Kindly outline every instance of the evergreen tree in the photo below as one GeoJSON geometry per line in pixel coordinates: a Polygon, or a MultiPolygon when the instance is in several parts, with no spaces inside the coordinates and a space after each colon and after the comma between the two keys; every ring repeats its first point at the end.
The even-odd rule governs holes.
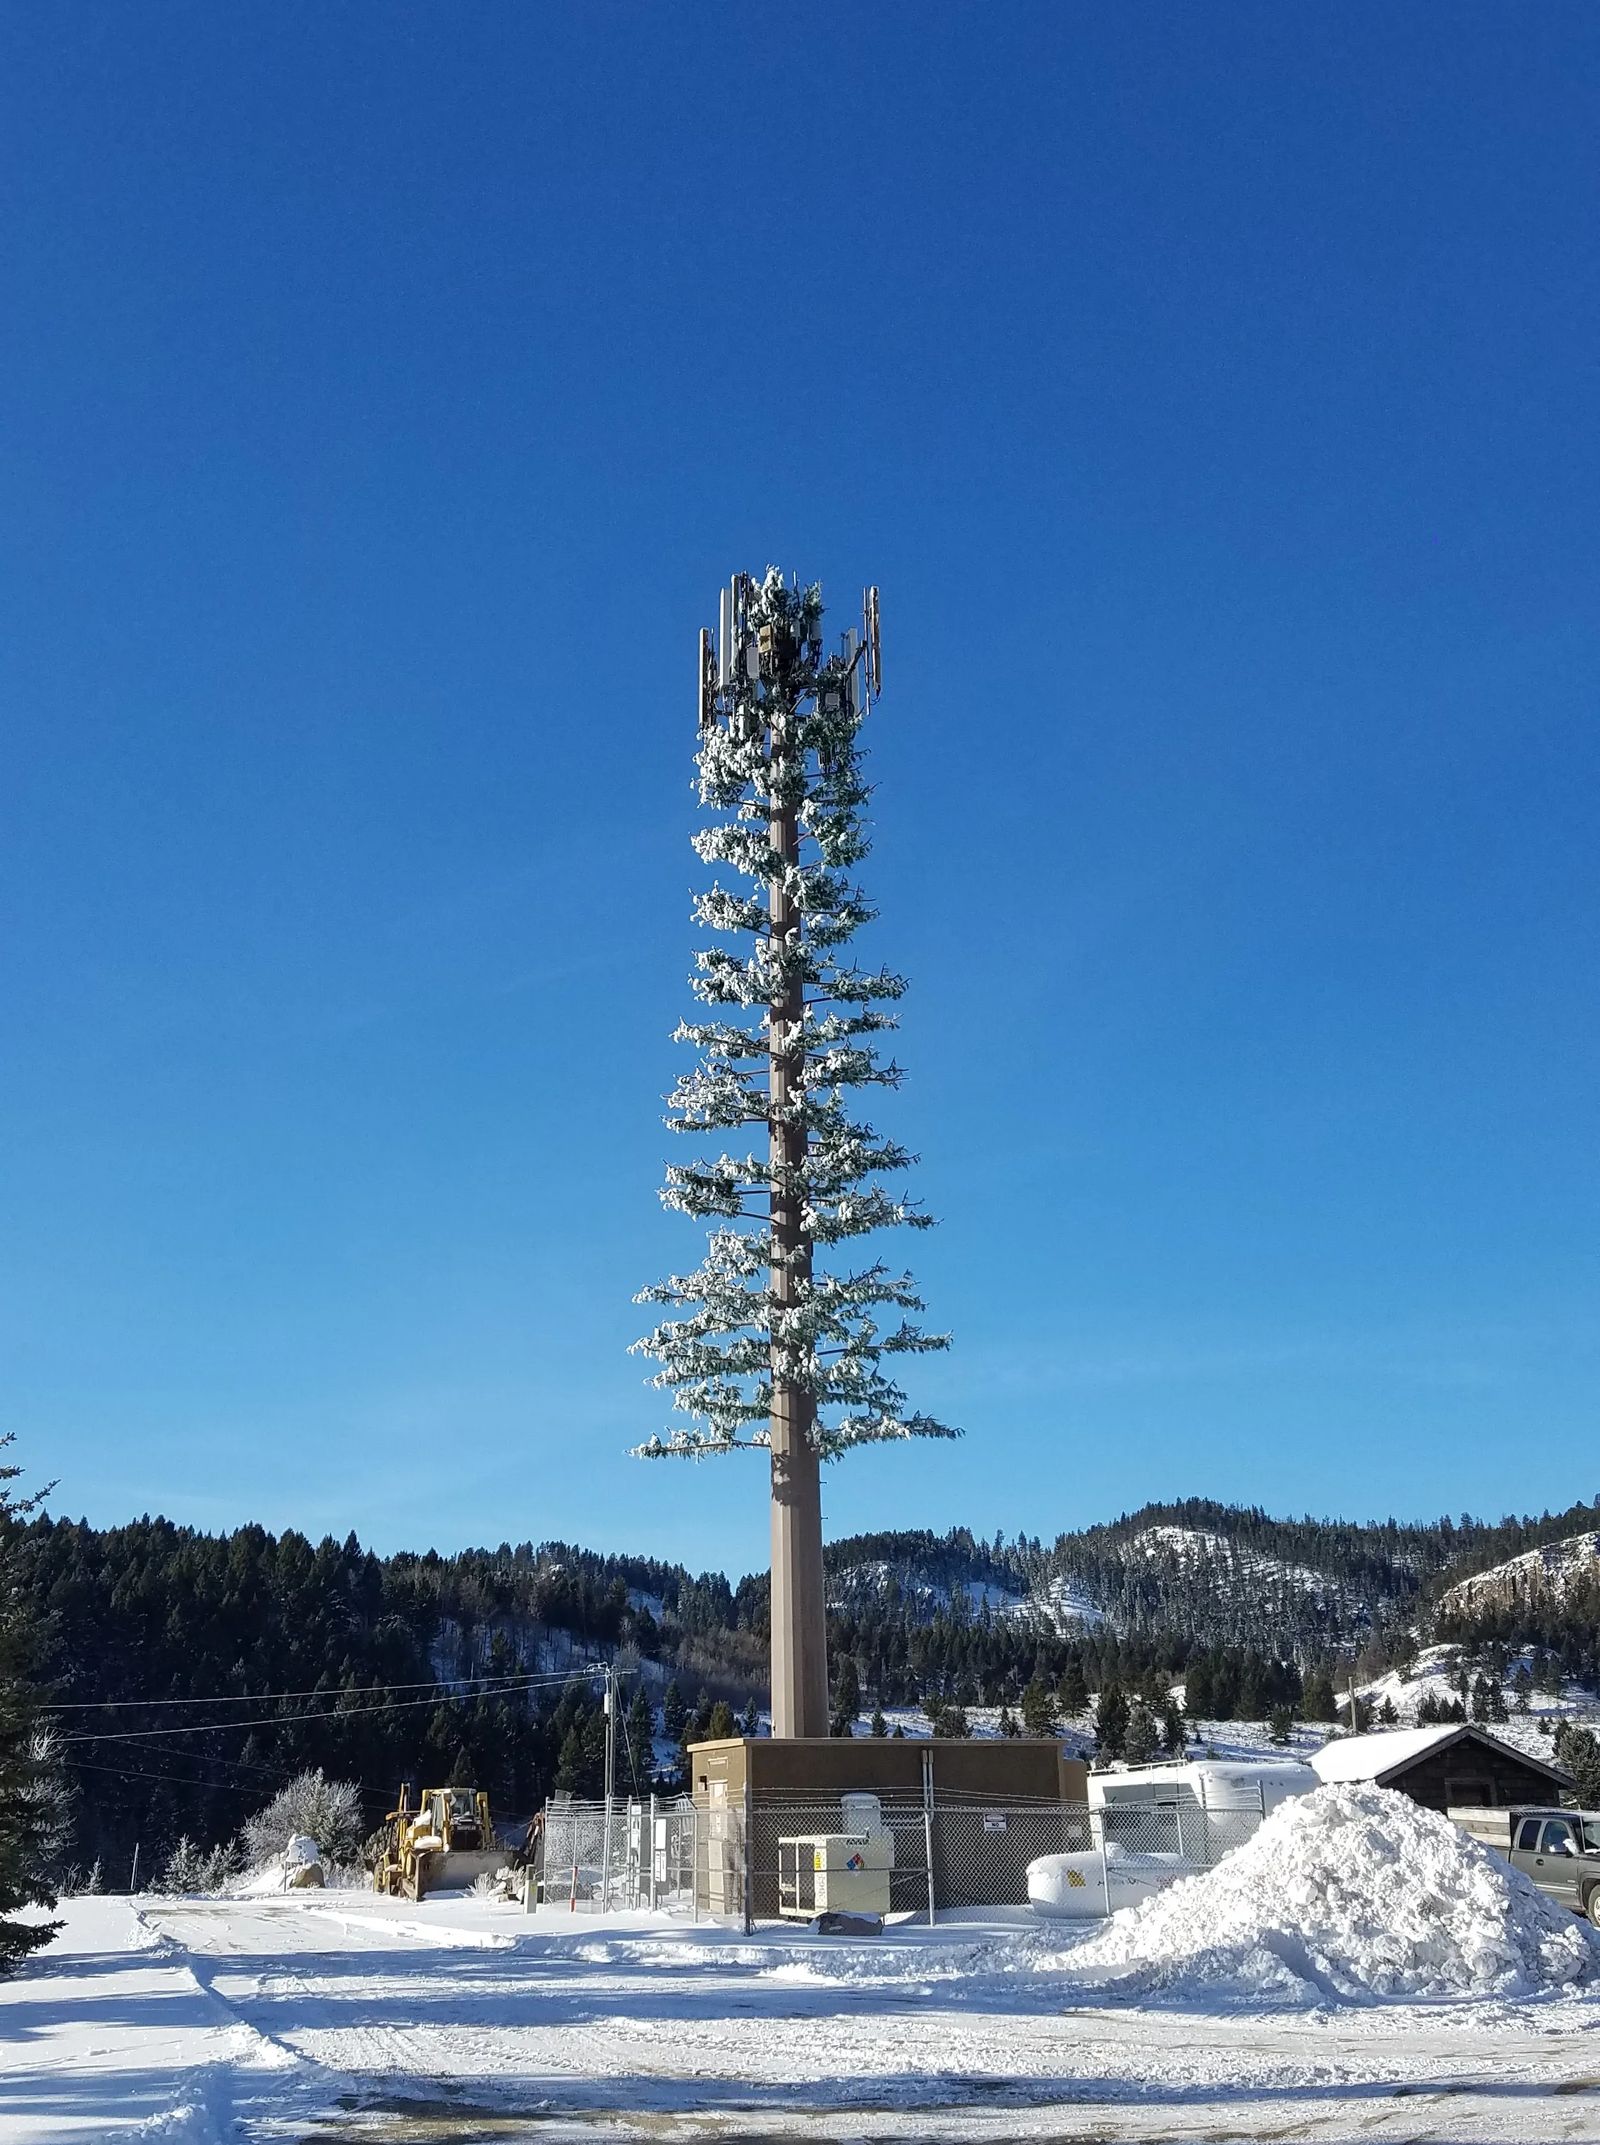
{"type": "Polygon", "coordinates": [[[880,1707],[876,1707],[871,1717],[870,1726],[870,1733],[873,1738],[880,1739],[887,1737],[889,1732],[886,1719],[880,1707]]]}
{"type": "Polygon", "coordinates": [[[758,1736],[760,1729],[760,1711],[756,1697],[752,1695],[748,1701],[740,1725],[740,1732],[745,1738],[753,1739],[758,1736]]]}
{"type": "Polygon", "coordinates": [[[1306,1720],[1319,1723],[1330,1723],[1338,1719],[1338,1703],[1331,1674],[1326,1669],[1317,1669],[1307,1676],[1304,1687],[1302,1710],[1306,1720]]]}
{"type": "Polygon", "coordinates": [[[675,1680],[668,1683],[663,1695],[662,1718],[663,1737],[676,1748],[684,1743],[688,1727],[688,1712],[679,1686],[675,1680]]]}
{"type": "Polygon", "coordinates": [[[1590,1810],[1600,1809],[1600,1739],[1592,1730],[1576,1727],[1563,1718],[1554,1730],[1553,1757],[1573,1774],[1579,1807],[1590,1810]]]}
{"type": "MultiPolygon", "coordinates": [[[[22,1522],[36,1509],[44,1492],[25,1499],[10,1488],[22,1471],[13,1464],[0,1464],[0,1973],[49,1942],[62,1924],[20,1914],[23,1909],[56,1906],[52,1869],[64,1842],[65,1820],[61,1784],[50,1742],[43,1728],[34,1681],[40,1636],[16,1564],[17,1532],[22,1522]]],[[[9,1434],[0,1439],[0,1451],[14,1442],[9,1434]]]]}
{"type": "Polygon", "coordinates": [[[1162,1711],[1161,1742],[1164,1754],[1175,1759],[1182,1759],[1186,1749],[1186,1738],[1183,1718],[1175,1701],[1169,1696],[1162,1711]]]}
{"type": "Polygon", "coordinates": [[[1029,1681],[1022,1694],[1021,1708],[1023,1726],[1029,1737],[1052,1738],[1059,1733],[1048,1685],[1036,1673],[1029,1681]]]}
{"type": "Polygon", "coordinates": [[[1069,1720],[1078,1719],[1086,1710],[1089,1703],[1089,1693],[1080,1657],[1073,1653],[1064,1664],[1057,1681],[1057,1697],[1061,1712],[1069,1720]]]}
{"type": "Polygon", "coordinates": [[[861,1700],[859,1672],[854,1657],[844,1652],[839,1658],[835,1676],[830,1733],[835,1736],[849,1736],[859,1715],[861,1700]]]}
{"type": "Polygon", "coordinates": [[[634,1690],[625,1719],[625,1736],[631,1777],[636,1777],[641,1784],[647,1783],[654,1769],[654,1716],[646,1688],[641,1682],[634,1690]]]}
{"type": "Polygon", "coordinates": [[[1094,1722],[1097,1754],[1103,1758],[1118,1758],[1123,1755],[1129,1724],[1130,1714],[1128,1702],[1120,1685],[1112,1681],[1100,1693],[1096,1708],[1094,1722]]]}
{"type": "Polygon", "coordinates": [[[588,1783],[588,1759],[581,1727],[575,1720],[567,1731],[562,1743],[555,1774],[555,1785],[558,1790],[577,1795],[585,1794],[588,1783]]]}
{"type": "Polygon", "coordinates": [[[1155,1717],[1146,1701],[1142,1698],[1134,1702],[1129,1714],[1121,1754],[1130,1765],[1148,1764],[1156,1757],[1159,1746],[1159,1731],[1155,1717]]]}
{"type": "Polygon", "coordinates": [[[1189,1720],[1194,1721],[1218,1717],[1212,1665],[1206,1657],[1198,1656],[1189,1664],[1186,1672],[1184,1710],[1189,1720]]]}
{"type": "Polygon", "coordinates": [[[706,1727],[705,1734],[707,1740],[721,1740],[732,1739],[738,1732],[732,1708],[726,1700],[718,1700],[711,1708],[706,1727]]]}
{"type": "Polygon", "coordinates": [[[1293,1713],[1288,1705],[1279,1703],[1271,1709],[1268,1719],[1268,1737],[1275,1745],[1286,1746],[1292,1741],[1293,1727],[1293,1713]]]}

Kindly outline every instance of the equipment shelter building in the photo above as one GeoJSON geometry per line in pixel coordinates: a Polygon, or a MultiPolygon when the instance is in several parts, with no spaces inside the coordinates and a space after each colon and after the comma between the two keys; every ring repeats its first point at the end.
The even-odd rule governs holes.
{"type": "Polygon", "coordinates": [[[690,1775],[701,1840],[697,1886],[702,1906],[716,1915],[748,1911],[759,1919],[776,1914],[779,1841],[786,1835],[850,1832],[843,1797],[868,1794],[880,1799],[885,1827],[897,1837],[895,1900],[909,1906],[927,1900],[927,1848],[931,1847],[934,1887],[940,1906],[1027,1904],[1026,1866],[1038,1853],[1062,1844],[1062,1805],[1086,1805],[1089,1768],[1051,1739],[838,1738],[729,1738],[689,1746],[690,1775]]]}

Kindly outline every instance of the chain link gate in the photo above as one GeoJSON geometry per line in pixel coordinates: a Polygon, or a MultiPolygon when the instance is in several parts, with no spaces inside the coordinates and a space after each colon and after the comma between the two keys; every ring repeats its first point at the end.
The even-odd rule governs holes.
{"type": "Polygon", "coordinates": [[[690,1797],[610,1801],[555,1797],[546,1805],[539,1887],[542,1905],[586,1912],[650,1910],[692,1914],[696,1913],[696,1845],[700,1817],[690,1797]]]}

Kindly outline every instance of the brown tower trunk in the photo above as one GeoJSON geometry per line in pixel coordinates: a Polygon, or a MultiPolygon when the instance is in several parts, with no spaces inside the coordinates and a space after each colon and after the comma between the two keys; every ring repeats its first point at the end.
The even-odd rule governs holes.
{"type": "MultiPolygon", "coordinates": [[[[774,1737],[826,1736],[829,1726],[819,1460],[810,1435],[814,1416],[813,1395],[780,1373],[778,1349],[773,1348],[770,1432],[772,1514],[771,1621],[771,1727],[774,1737]]],[[[797,979],[769,1007],[770,1081],[770,1158],[774,1169],[800,1167],[808,1145],[805,1127],[784,1122],[782,1114],[801,1079],[803,988],[797,979]],[[785,1030],[792,1047],[779,1050],[780,1030],[785,1030]]],[[[774,1182],[769,1208],[778,1256],[771,1274],[777,1306],[795,1302],[811,1270],[799,1196],[774,1182]]],[[[774,947],[782,947],[800,927],[801,919],[785,888],[774,880],[768,901],[774,947]]],[[[769,834],[776,857],[788,866],[798,860],[799,839],[796,813],[790,808],[773,815],[769,834]]],[[[775,714],[772,741],[774,768],[781,766],[785,746],[784,717],[775,714]]]]}

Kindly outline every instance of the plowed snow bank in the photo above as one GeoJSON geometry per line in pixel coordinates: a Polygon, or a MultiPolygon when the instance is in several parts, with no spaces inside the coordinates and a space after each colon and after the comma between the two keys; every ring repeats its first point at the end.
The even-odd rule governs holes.
{"type": "Polygon", "coordinates": [[[1215,1868],[1117,1916],[1069,1954],[1070,1970],[1098,1983],[1113,1979],[1133,1989],[1181,1994],[1186,1987],[1292,2002],[1464,1996],[1523,1996],[1582,1983],[1600,1974],[1600,1947],[1585,1924],[1444,1818],[1385,1788],[1329,1786],[1279,1806],[1251,1838],[1215,1868]]]}

